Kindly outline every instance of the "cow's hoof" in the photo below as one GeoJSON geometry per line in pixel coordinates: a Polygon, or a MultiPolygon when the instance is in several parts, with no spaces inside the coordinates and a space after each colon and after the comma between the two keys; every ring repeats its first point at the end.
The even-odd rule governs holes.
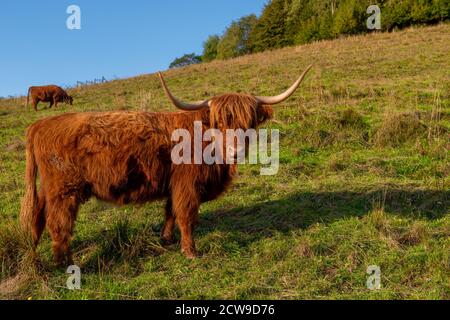
{"type": "Polygon", "coordinates": [[[169,246],[175,243],[175,241],[173,237],[161,237],[161,242],[163,246],[169,246]]]}
{"type": "Polygon", "coordinates": [[[199,257],[199,253],[198,255],[197,251],[193,250],[182,250],[182,252],[188,260],[189,259],[195,259],[199,257]]]}
{"type": "Polygon", "coordinates": [[[55,259],[55,264],[58,269],[64,269],[69,267],[70,266],[74,265],[74,262],[72,257],[70,256],[66,257],[60,257],[55,259]]]}

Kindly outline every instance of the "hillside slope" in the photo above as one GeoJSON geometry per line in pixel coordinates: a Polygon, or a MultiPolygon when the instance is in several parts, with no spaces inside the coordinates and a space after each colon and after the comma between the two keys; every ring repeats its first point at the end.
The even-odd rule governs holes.
{"type": "Polygon", "coordinates": [[[17,218],[24,189],[24,134],[26,127],[38,119],[71,111],[134,109],[158,111],[174,109],[164,95],[156,75],[149,75],[71,90],[76,104],[35,113],[25,110],[23,98],[0,100],[0,296],[11,298],[83,298],[130,299],[199,298],[252,299],[269,298],[294,299],[315,298],[450,299],[450,165],[448,156],[450,124],[450,24],[326,41],[223,61],[166,71],[167,82],[175,94],[185,100],[198,100],[229,91],[253,92],[262,95],[277,94],[286,88],[308,64],[314,63],[314,68],[295,95],[277,109],[274,121],[266,126],[280,130],[280,172],[274,176],[259,176],[259,166],[240,166],[240,174],[229,191],[220,199],[202,206],[196,237],[201,257],[192,261],[184,259],[177,244],[167,248],[160,246],[158,237],[163,218],[161,202],[119,208],[94,200],[81,207],[72,246],[76,262],[82,269],[82,290],[70,291],[65,288],[67,273],[53,269],[49,236],[45,235],[38,251],[40,259],[37,269],[31,262],[27,244],[17,229],[17,218]],[[381,270],[381,289],[373,291],[366,289],[367,267],[377,264],[381,270]]]}

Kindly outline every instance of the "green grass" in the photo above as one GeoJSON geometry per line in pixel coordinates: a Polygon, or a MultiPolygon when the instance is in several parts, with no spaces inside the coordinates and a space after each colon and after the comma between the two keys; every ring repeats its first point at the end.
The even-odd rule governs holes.
{"type": "Polygon", "coordinates": [[[118,208],[93,199],[81,207],[72,246],[76,262],[82,269],[82,291],[66,290],[67,273],[53,267],[49,236],[45,234],[38,251],[37,264],[30,253],[28,241],[18,231],[17,219],[24,188],[24,134],[26,127],[38,119],[71,111],[134,109],[153,111],[174,110],[164,95],[156,76],[148,75],[70,90],[75,97],[75,105],[33,113],[24,108],[24,97],[0,100],[0,294],[3,298],[61,299],[220,299],[450,299],[450,163],[448,158],[450,123],[450,78],[448,72],[450,49],[450,24],[436,26],[408,29],[400,32],[368,35],[327,41],[168,71],[167,79],[175,94],[186,100],[197,100],[230,91],[245,91],[269,95],[275,94],[286,88],[307,64],[314,63],[315,67],[296,94],[276,110],[276,120],[266,126],[280,130],[280,170],[276,176],[259,176],[259,166],[241,166],[239,175],[228,192],[218,200],[202,205],[196,238],[201,257],[192,261],[184,258],[177,244],[167,247],[160,246],[159,233],[163,220],[163,202],[118,208]],[[367,269],[370,265],[380,265],[382,289],[374,291],[366,289],[367,269]]]}

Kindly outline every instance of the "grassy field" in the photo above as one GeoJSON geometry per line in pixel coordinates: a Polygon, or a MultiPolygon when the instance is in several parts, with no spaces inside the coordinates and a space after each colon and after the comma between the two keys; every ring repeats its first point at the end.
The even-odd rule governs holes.
{"type": "Polygon", "coordinates": [[[258,165],[241,166],[239,175],[228,192],[218,200],[202,205],[196,239],[201,258],[188,261],[180,252],[178,243],[167,248],[160,245],[159,233],[163,220],[163,203],[157,202],[142,206],[115,207],[93,199],[81,208],[72,245],[76,262],[82,269],[82,290],[71,291],[66,288],[67,273],[53,266],[49,235],[45,233],[38,251],[39,263],[33,263],[25,240],[18,229],[18,214],[23,193],[25,164],[24,135],[26,127],[38,119],[71,111],[139,109],[151,111],[174,110],[163,93],[156,75],[147,75],[70,90],[76,99],[73,107],[64,105],[37,113],[25,110],[25,98],[0,99],[0,297],[30,299],[218,299],[450,299],[450,164],[448,155],[450,144],[450,24],[413,28],[400,32],[343,38],[168,71],[165,76],[174,93],[185,100],[198,100],[231,91],[253,92],[262,95],[278,94],[288,86],[308,64],[313,63],[314,68],[295,95],[276,110],[275,119],[267,127],[280,129],[280,170],[276,176],[260,176],[258,165]],[[372,291],[366,288],[367,268],[377,264],[381,270],[381,289],[372,291]]]}

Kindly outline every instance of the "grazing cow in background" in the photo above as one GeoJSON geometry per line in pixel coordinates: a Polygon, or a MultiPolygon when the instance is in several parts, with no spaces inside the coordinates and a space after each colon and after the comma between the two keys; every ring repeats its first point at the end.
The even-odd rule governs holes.
{"type": "Polygon", "coordinates": [[[157,113],[130,111],[72,113],[43,119],[30,126],[27,132],[26,161],[26,193],[23,199],[20,217],[23,227],[30,232],[35,248],[45,227],[50,233],[55,260],[59,264],[72,263],[69,246],[79,206],[93,196],[101,200],[118,204],[141,203],[166,197],[165,223],[160,234],[164,243],[172,243],[175,224],[180,228],[182,252],[189,258],[197,256],[192,235],[200,204],[217,198],[230,183],[236,171],[236,164],[174,164],[171,159],[171,153],[174,143],[170,140],[175,129],[184,129],[193,134],[195,122],[201,121],[204,131],[214,128],[224,132],[228,129],[246,129],[256,128],[265,121],[272,118],[273,110],[271,106],[285,100],[294,93],[310,68],[309,66],[296,82],[283,94],[273,97],[262,97],[245,94],[225,94],[200,103],[190,104],[179,101],[168,89],[161,74],[160,78],[165,92],[174,105],[185,112],[172,113],[166,112],[157,113]],[[40,175],[40,188],[37,192],[36,181],[38,171],[40,175]]]}
{"type": "Polygon", "coordinates": [[[67,92],[60,87],[53,85],[49,85],[45,86],[34,86],[29,88],[27,98],[27,107],[28,109],[29,99],[31,95],[31,100],[35,111],[38,111],[37,106],[39,102],[50,102],[49,108],[51,108],[54,104],[56,108],[59,101],[60,102],[67,103],[73,106],[73,98],[67,94],[67,92]]]}

